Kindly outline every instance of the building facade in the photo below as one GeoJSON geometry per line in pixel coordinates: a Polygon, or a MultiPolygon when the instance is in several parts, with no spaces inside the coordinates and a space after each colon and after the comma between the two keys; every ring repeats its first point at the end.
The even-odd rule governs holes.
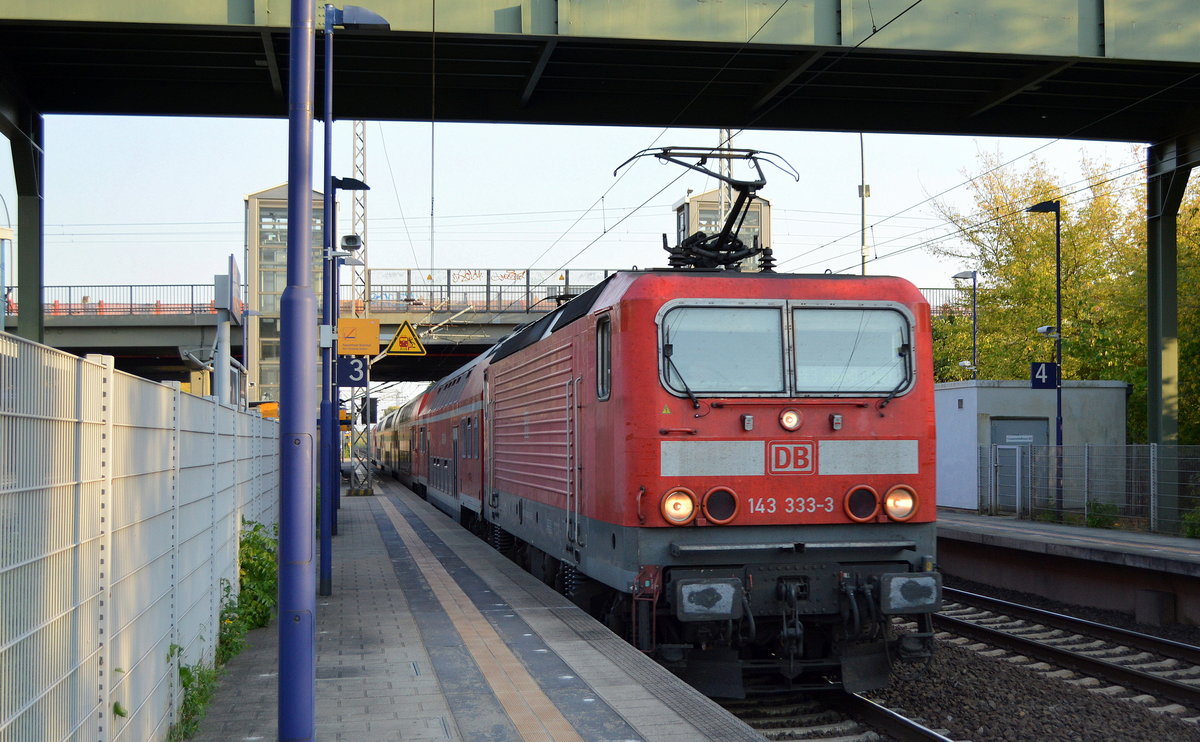
{"type": "MultiPolygon", "coordinates": [[[[288,188],[286,183],[245,197],[246,251],[245,258],[247,290],[246,307],[256,313],[245,317],[245,362],[249,375],[248,399],[252,402],[279,401],[280,300],[287,283],[286,263],[287,259],[288,188]]],[[[314,191],[312,195],[312,287],[320,298],[323,275],[324,214],[322,194],[314,191]]],[[[320,302],[317,301],[318,315],[313,321],[319,323],[320,302]]]]}

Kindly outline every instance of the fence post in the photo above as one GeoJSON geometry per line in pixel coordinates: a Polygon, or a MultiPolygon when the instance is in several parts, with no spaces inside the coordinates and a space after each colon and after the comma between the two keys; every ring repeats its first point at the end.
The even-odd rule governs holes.
{"type": "Polygon", "coordinates": [[[170,442],[172,469],[171,492],[172,509],[171,534],[171,617],[172,649],[179,646],[179,650],[168,655],[174,658],[168,669],[170,677],[170,702],[169,717],[172,723],[178,722],[178,712],[182,703],[182,695],[179,683],[179,669],[182,663],[182,640],[180,630],[180,618],[178,602],[180,562],[179,551],[180,547],[179,538],[180,512],[181,441],[182,433],[181,417],[182,395],[180,382],[165,382],[172,390],[172,437],[170,442]]]}
{"type": "Polygon", "coordinates": [[[991,444],[988,451],[988,493],[987,514],[995,514],[997,494],[996,469],[997,466],[996,457],[997,444],[991,444]]]}
{"type": "Polygon", "coordinates": [[[1159,476],[1158,469],[1157,444],[1152,442],[1149,446],[1149,488],[1150,510],[1150,528],[1151,532],[1159,532],[1158,491],[1158,480],[1159,476]]]}
{"type": "Polygon", "coordinates": [[[1090,499],[1090,479],[1089,474],[1090,454],[1091,444],[1085,444],[1083,454],[1083,488],[1084,510],[1084,520],[1086,524],[1089,511],[1090,499]]]}
{"type": "MultiPolygon", "coordinates": [[[[111,739],[115,719],[112,709],[111,689],[115,680],[111,666],[112,627],[109,620],[112,609],[111,589],[112,549],[112,478],[114,458],[113,423],[113,381],[115,365],[113,357],[92,354],[76,365],[77,373],[83,374],[83,363],[99,364],[101,372],[99,388],[91,391],[99,396],[100,419],[102,430],[99,451],[87,451],[86,455],[96,455],[100,461],[100,469],[97,510],[99,519],[97,531],[99,538],[98,580],[97,584],[98,604],[96,631],[99,639],[97,693],[100,706],[97,716],[99,726],[97,739],[106,742],[111,739]]],[[[84,450],[76,451],[76,456],[85,455],[84,450]]]]}
{"type": "Polygon", "coordinates": [[[486,282],[485,299],[485,304],[484,311],[491,311],[491,269],[487,269],[485,281],[486,282]]]}
{"type": "Polygon", "coordinates": [[[531,295],[531,270],[525,270],[526,275],[525,308],[525,312],[530,312],[532,304],[531,295]]]}

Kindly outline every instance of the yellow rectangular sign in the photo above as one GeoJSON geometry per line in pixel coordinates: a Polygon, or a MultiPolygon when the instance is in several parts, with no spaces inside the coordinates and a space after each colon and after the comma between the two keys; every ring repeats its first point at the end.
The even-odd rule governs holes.
{"type": "Polygon", "coordinates": [[[338,341],[337,352],[341,355],[375,355],[379,353],[380,345],[380,321],[376,319],[350,318],[339,318],[338,323],[338,341]]]}

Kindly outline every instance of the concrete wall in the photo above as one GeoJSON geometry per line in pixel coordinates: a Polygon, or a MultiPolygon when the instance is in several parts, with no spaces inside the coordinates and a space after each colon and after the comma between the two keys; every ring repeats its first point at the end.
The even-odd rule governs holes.
{"type": "MultiPolygon", "coordinates": [[[[1042,418],[1047,419],[1050,445],[1055,444],[1056,393],[1052,390],[1032,390],[1027,380],[979,380],[935,384],[935,401],[938,444],[938,503],[943,506],[975,509],[978,505],[980,481],[979,447],[991,446],[991,424],[993,418],[1042,418]]],[[[1063,381],[1063,446],[1079,446],[1087,444],[1123,445],[1126,441],[1126,383],[1114,381],[1063,381]]]]}

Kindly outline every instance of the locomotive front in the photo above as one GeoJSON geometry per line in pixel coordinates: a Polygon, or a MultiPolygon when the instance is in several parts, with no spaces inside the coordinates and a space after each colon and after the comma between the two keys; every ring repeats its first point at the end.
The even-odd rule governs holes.
{"type": "Polygon", "coordinates": [[[724,273],[671,272],[642,276],[624,296],[622,326],[647,330],[625,335],[622,358],[637,360],[620,367],[625,387],[628,488],[634,493],[627,524],[638,531],[630,629],[635,641],[712,696],[740,696],[743,676],[808,688],[839,681],[850,691],[885,686],[894,660],[928,658],[932,644],[931,614],[940,606],[940,577],[935,569],[935,441],[928,305],[918,291],[902,279],[724,273]],[[917,629],[896,633],[893,616],[915,617],[917,629]]]}

